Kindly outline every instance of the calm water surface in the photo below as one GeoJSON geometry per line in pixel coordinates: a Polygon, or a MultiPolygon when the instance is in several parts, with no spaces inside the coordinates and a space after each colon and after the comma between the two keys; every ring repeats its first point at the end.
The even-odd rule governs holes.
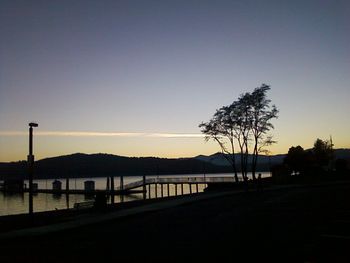
{"type": "MultiPolygon", "coordinates": [[[[34,212],[73,208],[75,203],[93,200],[93,196],[88,196],[79,194],[54,194],[38,193],[33,196],[34,212]]],[[[28,193],[11,194],[0,192],[0,216],[5,215],[27,213],[28,211],[28,193]]],[[[96,178],[85,178],[69,179],[69,189],[84,189],[84,181],[91,180],[95,181],[95,189],[106,189],[107,181],[107,177],[100,177],[96,178]]],[[[212,177],[231,177],[234,175],[225,173],[226,174],[216,174],[200,175],[196,174],[176,175],[169,175],[159,176],[160,178],[173,177],[193,177],[191,176],[199,177],[203,176],[212,177]]],[[[34,180],[34,183],[38,183],[38,189],[52,189],[52,183],[55,179],[48,179],[46,180],[34,180]]],[[[123,197],[123,201],[126,202],[141,199],[143,198],[143,193],[137,194],[127,195],[123,197]]],[[[142,180],[142,177],[132,176],[124,176],[124,184],[126,184],[137,181],[142,180]]],[[[156,198],[155,185],[151,185],[151,198],[156,198]]],[[[175,186],[170,183],[170,196],[175,196],[175,186]]],[[[115,176],[114,181],[115,188],[120,185],[120,178],[115,176]]],[[[190,193],[189,185],[184,184],[184,194],[190,193]]],[[[62,189],[65,189],[66,182],[65,179],[59,179],[62,183],[62,189]]],[[[198,189],[201,193],[207,185],[199,185],[198,189]]],[[[161,197],[161,189],[158,185],[157,192],[157,196],[161,197]]],[[[120,196],[115,196],[115,203],[121,202],[120,196]]],[[[266,172],[262,173],[262,177],[266,177],[270,176],[270,173],[266,172]]],[[[167,188],[164,186],[164,196],[167,196],[167,188]]],[[[182,193],[179,186],[178,188],[178,194],[182,193]]],[[[147,178],[155,178],[156,176],[147,176],[147,178]]],[[[195,186],[192,186],[192,191],[195,192],[195,186]]],[[[147,193],[147,198],[149,198],[149,193],[147,193]]],[[[28,182],[24,182],[28,185],[28,182]]]]}

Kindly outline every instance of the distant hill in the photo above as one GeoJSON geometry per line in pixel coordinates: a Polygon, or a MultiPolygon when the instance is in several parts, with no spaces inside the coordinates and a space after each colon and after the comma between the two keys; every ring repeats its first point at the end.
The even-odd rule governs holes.
{"type": "MultiPolygon", "coordinates": [[[[203,161],[220,166],[227,166],[231,165],[229,163],[222,153],[216,153],[214,154],[209,156],[201,155],[195,157],[195,159],[203,161]]],[[[272,165],[280,163],[282,163],[284,158],[287,154],[280,154],[278,155],[274,155],[270,156],[260,155],[258,159],[259,164],[266,164],[270,163],[272,165]]],[[[235,156],[237,164],[239,164],[241,159],[241,158],[240,154],[235,154],[235,156]]],[[[251,163],[252,159],[252,155],[248,155],[248,162],[251,163]]]]}
{"type": "MultiPolygon", "coordinates": [[[[193,158],[175,158],[171,159],[167,158],[145,157],[129,157],[107,154],[89,154],[78,153],[74,154],[43,159],[35,162],[35,178],[59,178],[90,177],[127,175],[154,175],[177,174],[188,174],[219,173],[232,172],[232,169],[224,157],[222,153],[216,153],[210,156],[200,155],[193,158]]],[[[0,163],[0,178],[25,178],[28,174],[26,161],[14,162],[0,163]]],[[[286,154],[266,156],[259,156],[257,171],[268,171],[271,166],[277,164],[282,163],[286,154]]],[[[337,149],[335,152],[336,158],[346,159],[350,160],[350,149],[337,149]]],[[[240,156],[237,153],[237,164],[240,160],[240,156]]]]}
{"type": "MultiPolygon", "coordinates": [[[[149,157],[126,157],[108,154],[87,154],[77,153],[75,154],[43,159],[35,162],[35,176],[38,178],[59,178],[90,177],[127,175],[153,175],[172,174],[211,173],[230,172],[230,167],[217,166],[213,164],[208,164],[194,158],[183,158],[173,159],[149,157]]],[[[0,177],[25,177],[27,174],[27,167],[26,162],[0,163],[0,177]]]]}
{"type": "MultiPolygon", "coordinates": [[[[259,155],[258,160],[258,170],[262,170],[260,171],[266,170],[266,167],[282,163],[286,155],[287,154],[280,154],[276,155],[273,155],[269,156],[263,155],[259,155]]],[[[207,156],[203,155],[196,156],[195,159],[219,166],[227,166],[231,165],[229,163],[222,153],[219,152],[212,155],[207,156]]],[[[334,151],[335,155],[335,159],[345,159],[349,160],[350,158],[350,149],[335,149],[334,151]]],[[[239,164],[241,159],[240,154],[235,154],[235,159],[236,157],[237,164],[239,164]]],[[[252,159],[252,155],[248,155],[248,163],[251,163],[252,159]]]]}
{"type": "MultiPolygon", "coordinates": [[[[257,171],[269,171],[271,166],[282,163],[286,155],[284,154],[278,154],[280,155],[276,155],[268,156],[262,155],[258,157],[257,171]]],[[[203,161],[207,163],[208,164],[213,164],[217,166],[226,167],[230,167],[229,163],[222,153],[215,153],[215,154],[208,156],[200,155],[195,157],[195,159],[203,161]]],[[[241,158],[240,154],[235,154],[237,169],[240,170],[240,162],[241,158]]],[[[248,155],[248,164],[250,164],[251,164],[252,160],[252,155],[248,155]]],[[[250,165],[248,167],[248,172],[250,168],[250,165]]]]}

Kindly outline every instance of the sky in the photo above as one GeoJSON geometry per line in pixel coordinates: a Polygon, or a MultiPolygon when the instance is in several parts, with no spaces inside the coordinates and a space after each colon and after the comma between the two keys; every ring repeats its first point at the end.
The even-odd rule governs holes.
{"type": "Polygon", "coordinates": [[[299,145],[309,149],[317,138],[326,139],[331,135],[336,148],[350,147],[349,133],[350,65],[350,2],[346,0],[292,1],[222,1],[166,0],[104,1],[74,0],[69,1],[1,0],[0,8],[0,161],[25,160],[28,153],[28,123],[35,120],[39,125],[34,131],[34,152],[36,159],[78,152],[91,153],[106,153],[129,156],[189,157],[201,154],[211,154],[220,150],[214,142],[206,143],[200,133],[199,124],[210,119],[217,109],[234,101],[244,92],[250,92],[263,83],[271,85],[268,96],[279,110],[279,118],[273,121],[275,128],[272,132],[277,143],[270,148],[271,154],[286,153],[291,146],[299,145]]]}

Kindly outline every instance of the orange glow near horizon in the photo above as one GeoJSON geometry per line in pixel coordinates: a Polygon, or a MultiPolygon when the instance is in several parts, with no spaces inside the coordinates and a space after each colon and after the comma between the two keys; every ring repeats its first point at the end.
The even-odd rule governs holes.
{"type": "MultiPolygon", "coordinates": [[[[126,133],[112,132],[46,131],[35,131],[34,136],[34,151],[36,160],[51,157],[70,154],[79,152],[88,154],[97,153],[105,153],[124,156],[135,157],[142,157],[151,156],[165,158],[170,158],[193,157],[202,154],[207,156],[220,151],[219,147],[214,141],[205,142],[202,134],[196,133],[142,133],[132,132],[126,133]]],[[[0,141],[2,146],[0,149],[0,162],[5,162],[22,160],[26,159],[28,148],[27,133],[20,131],[14,131],[10,132],[0,132],[0,141]]],[[[311,148],[316,138],[311,135],[302,137],[302,138],[295,136],[284,137],[280,136],[278,143],[268,148],[271,155],[286,153],[291,146],[301,145],[305,149],[311,148]]],[[[336,136],[333,137],[335,148],[350,148],[350,145],[344,140],[338,140],[336,136]]],[[[326,135],[317,137],[322,139],[327,139],[326,135]]]]}

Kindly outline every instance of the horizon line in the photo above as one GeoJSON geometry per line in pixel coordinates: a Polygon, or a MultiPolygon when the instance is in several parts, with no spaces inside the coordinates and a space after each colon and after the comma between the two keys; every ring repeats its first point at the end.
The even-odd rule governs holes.
{"type": "MultiPolygon", "coordinates": [[[[152,133],[130,132],[104,132],[82,131],[36,131],[34,136],[46,136],[69,137],[140,137],[163,138],[202,138],[206,135],[198,133],[152,133]]],[[[0,136],[9,136],[7,137],[16,136],[27,136],[29,132],[23,131],[0,131],[0,136]]]]}

